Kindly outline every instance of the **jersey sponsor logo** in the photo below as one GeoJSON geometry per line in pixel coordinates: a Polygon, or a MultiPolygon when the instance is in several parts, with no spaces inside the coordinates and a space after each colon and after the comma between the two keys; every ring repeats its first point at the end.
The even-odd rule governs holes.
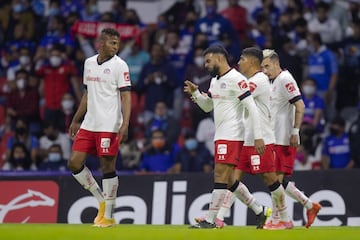
{"type": "Polygon", "coordinates": [[[103,73],[106,74],[110,74],[111,70],[109,68],[105,68],[107,69],[104,69],[103,73]]]}
{"type": "Polygon", "coordinates": [[[227,154],[227,144],[218,144],[217,151],[218,154],[221,155],[227,154]]]}
{"type": "Polygon", "coordinates": [[[254,91],[257,87],[257,86],[254,82],[250,82],[249,84],[250,92],[254,92],[254,91]]]}
{"type": "Polygon", "coordinates": [[[238,87],[239,85],[240,89],[245,90],[248,88],[248,84],[247,84],[246,80],[240,80],[242,81],[238,82],[238,87]]]}
{"type": "Polygon", "coordinates": [[[226,89],[226,83],[221,83],[220,88],[222,89],[226,89]]]}
{"type": "Polygon", "coordinates": [[[59,186],[55,182],[51,181],[1,181],[0,186],[1,195],[0,202],[0,223],[8,222],[15,223],[57,223],[59,186]],[[47,214],[39,214],[45,212],[47,214]]]}
{"type": "Polygon", "coordinates": [[[126,81],[130,81],[130,77],[129,72],[124,72],[124,80],[126,81]]]}
{"type": "Polygon", "coordinates": [[[296,88],[293,83],[287,83],[285,86],[288,92],[291,93],[295,91],[296,89],[296,88]]]}

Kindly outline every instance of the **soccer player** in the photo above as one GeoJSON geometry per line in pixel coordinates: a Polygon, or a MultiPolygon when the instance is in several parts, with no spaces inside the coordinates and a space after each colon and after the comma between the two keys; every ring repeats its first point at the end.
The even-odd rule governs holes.
{"type": "Polygon", "coordinates": [[[229,66],[227,59],[228,54],[222,46],[217,45],[213,45],[204,51],[205,67],[212,77],[209,89],[207,95],[198,91],[198,86],[189,81],[185,81],[184,92],[191,94],[192,99],[206,112],[214,111],[215,135],[214,137],[215,145],[214,189],[212,194],[208,212],[205,218],[195,219],[199,223],[192,226],[196,228],[208,228],[221,227],[222,222],[217,227],[215,218],[227,190],[232,184],[231,178],[233,171],[239,160],[240,152],[244,138],[244,127],[242,123],[243,117],[244,107],[249,110],[247,112],[252,122],[251,131],[253,131],[254,145],[255,152],[260,155],[264,153],[265,147],[260,128],[259,114],[251,94],[246,77],[234,69],[229,66]]]}
{"type": "Polygon", "coordinates": [[[73,118],[69,131],[70,136],[74,139],[72,152],[68,166],[76,180],[86,189],[88,190],[95,196],[99,203],[98,213],[94,221],[94,226],[101,227],[111,227],[116,223],[113,214],[118,186],[118,179],[115,167],[120,141],[126,141],[128,134],[128,129],[131,109],[130,80],[128,65],[120,58],[115,54],[119,51],[120,35],[116,30],[109,28],[104,28],[101,33],[99,45],[99,53],[85,60],[83,81],[85,90],[79,106],[73,118]],[[84,165],[88,154],[96,155],[99,157],[101,169],[103,176],[101,189],[88,168],[84,165]]]}
{"type": "MultiPolygon", "coordinates": [[[[276,168],[279,180],[283,185],[287,194],[300,203],[307,209],[307,219],[306,228],[310,227],[321,208],[320,203],[313,202],[298,189],[295,186],[294,182],[287,181],[283,176],[291,176],[293,172],[293,168],[296,152],[296,148],[299,144],[300,140],[299,135],[299,129],[301,125],[304,112],[304,103],[302,99],[300,91],[295,80],[289,71],[281,69],[277,53],[273,50],[266,48],[263,52],[262,71],[269,77],[271,85],[271,112],[273,128],[275,132],[275,136],[276,168]]],[[[272,221],[271,221],[263,227],[272,228],[278,220],[277,210],[273,207],[272,221]]]]}
{"type": "Polygon", "coordinates": [[[224,216],[227,212],[235,200],[234,195],[255,212],[259,218],[257,228],[263,228],[266,219],[272,214],[269,208],[265,209],[259,205],[253,196],[249,195],[246,186],[240,181],[245,173],[256,174],[260,174],[265,184],[270,189],[273,205],[278,206],[281,219],[272,229],[290,229],[294,227],[292,221],[288,219],[287,208],[284,200],[285,196],[284,188],[280,183],[276,174],[274,150],[275,137],[271,123],[270,100],[270,83],[268,78],[261,70],[261,64],[263,57],[262,51],[254,47],[250,47],[243,50],[238,63],[240,72],[245,75],[248,79],[251,93],[254,99],[259,115],[261,130],[266,147],[264,154],[260,155],[255,151],[254,144],[254,136],[251,130],[252,126],[251,118],[247,117],[247,111],[245,111],[244,125],[246,126],[245,130],[244,145],[241,150],[240,159],[234,171],[233,187],[227,191],[222,206],[218,212],[216,222],[223,222],[224,216]],[[265,212],[265,214],[260,213],[265,212]]]}

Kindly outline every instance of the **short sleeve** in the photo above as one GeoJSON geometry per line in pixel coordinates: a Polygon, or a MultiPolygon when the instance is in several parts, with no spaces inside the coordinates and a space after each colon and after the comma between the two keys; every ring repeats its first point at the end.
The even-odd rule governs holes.
{"type": "Polygon", "coordinates": [[[122,61],[119,64],[120,70],[118,78],[118,88],[121,89],[131,87],[131,82],[130,77],[129,68],[126,62],[122,61]]]}

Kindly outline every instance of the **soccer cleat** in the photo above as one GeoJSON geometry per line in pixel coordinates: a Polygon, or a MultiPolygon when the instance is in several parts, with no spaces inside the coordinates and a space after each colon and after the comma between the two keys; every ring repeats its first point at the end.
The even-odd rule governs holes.
{"type": "Polygon", "coordinates": [[[190,226],[189,228],[207,229],[211,229],[216,228],[216,227],[215,223],[210,223],[205,220],[203,221],[201,221],[195,224],[190,226]]]}
{"type": "Polygon", "coordinates": [[[215,220],[215,224],[216,228],[223,228],[225,224],[223,220],[216,218],[215,220]]]}
{"type": "Polygon", "coordinates": [[[95,224],[99,223],[104,216],[105,210],[105,202],[100,202],[99,205],[99,207],[97,215],[94,220],[94,224],[95,224]]]}
{"type": "Polygon", "coordinates": [[[255,228],[260,229],[262,229],[264,225],[268,219],[271,215],[272,213],[272,209],[268,207],[263,206],[263,211],[259,214],[256,216],[257,227],[255,228]]]}
{"type": "Polygon", "coordinates": [[[280,221],[276,223],[274,223],[271,221],[267,223],[263,226],[263,229],[272,230],[277,230],[292,229],[294,226],[292,222],[293,221],[283,222],[285,221],[280,221]]]}
{"type": "Polygon", "coordinates": [[[194,219],[196,223],[199,223],[203,221],[206,221],[205,217],[199,217],[194,219]]]}
{"type": "Polygon", "coordinates": [[[99,222],[93,225],[95,227],[111,227],[115,225],[115,219],[108,219],[104,217],[99,221],[99,222]]]}
{"type": "Polygon", "coordinates": [[[308,222],[306,224],[306,228],[309,228],[311,226],[315,219],[318,213],[322,207],[319,203],[315,202],[312,203],[312,208],[308,210],[307,211],[307,216],[308,222]]]}

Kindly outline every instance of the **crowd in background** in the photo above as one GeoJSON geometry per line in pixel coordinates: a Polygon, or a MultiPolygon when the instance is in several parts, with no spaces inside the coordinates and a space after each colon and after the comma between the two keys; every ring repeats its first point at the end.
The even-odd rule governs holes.
{"type": "MultiPolygon", "coordinates": [[[[120,56],[129,64],[132,87],[132,115],[129,140],[120,147],[117,169],[142,173],[212,172],[214,148],[213,143],[214,125],[211,114],[206,114],[183,93],[183,84],[185,79],[195,82],[206,93],[211,78],[204,68],[203,51],[212,44],[222,44],[230,54],[229,62],[235,69],[242,49],[250,46],[275,49],[279,55],[282,67],[291,71],[301,90],[306,107],[301,134],[301,144],[298,150],[295,170],[360,167],[360,114],[359,93],[360,71],[360,0],[337,1],[295,0],[264,0],[252,11],[242,6],[240,0],[228,0],[226,8],[219,11],[216,0],[204,0],[202,5],[196,0],[177,1],[167,10],[159,15],[156,23],[143,23],[136,9],[127,8],[126,1],[113,0],[110,12],[99,12],[98,0],[50,0],[47,9],[41,0],[4,0],[0,4],[0,167],[4,170],[48,170],[65,171],[72,143],[67,133],[72,118],[83,92],[82,77],[83,61],[96,53],[96,39],[87,37],[74,31],[73,27],[78,21],[103,23],[108,22],[130,25],[139,30],[136,36],[122,39],[120,56]]],[[[87,162],[88,167],[95,170],[100,168],[96,158],[90,156],[87,162]]]]}

